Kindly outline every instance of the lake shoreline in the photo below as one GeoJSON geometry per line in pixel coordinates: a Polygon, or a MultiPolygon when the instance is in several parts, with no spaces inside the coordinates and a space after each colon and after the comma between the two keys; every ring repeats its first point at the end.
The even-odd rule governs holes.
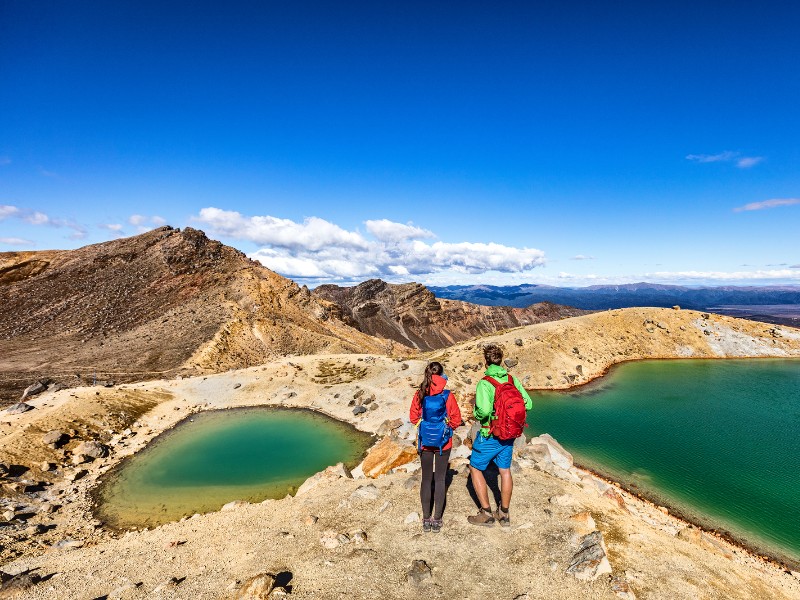
{"type": "Polygon", "coordinates": [[[766,549],[755,544],[744,541],[735,534],[724,529],[714,528],[703,522],[701,518],[689,514],[673,505],[668,500],[663,500],[617,478],[608,475],[594,468],[586,466],[579,461],[575,461],[574,465],[579,469],[584,471],[612,486],[627,493],[641,501],[657,509],[662,506],[668,510],[671,517],[688,526],[694,527],[703,532],[738,548],[755,559],[765,561],[784,571],[800,571],[800,559],[796,559],[786,556],[781,556],[774,551],[766,549]]]}
{"type": "MultiPolygon", "coordinates": [[[[703,514],[703,510],[697,510],[695,515],[688,509],[678,507],[657,490],[649,490],[623,478],[607,473],[602,466],[589,466],[577,459],[575,466],[645,502],[653,506],[666,508],[671,515],[683,523],[687,524],[743,550],[755,558],[768,561],[778,567],[788,571],[800,571],[800,556],[794,558],[784,550],[771,549],[766,545],[744,540],[742,535],[729,531],[728,528],[716,526],[714,517],[703,514]]],[[[605,378],[612,376],[619,367],[632,363],[651,362],[700,361],[710,360],[719,361],[751,361],[758,359],[765,361],[793,361],[800,362],[800,358],[793,356],[784,357],[766,356],[743,357],[739,356],[729,357],[725,356],[696,358],[684,357],[652,358],[635,358],[609,364],[601,373],[587,381],[578,383],[566,388],[529,388],[533,392],[554,392],[564,394],[597,388],[598,394],[603,385],[614,385],[605,378]]]]}
{"type": "MultiPolygon", "coordinates": [[[[264,404],[260,405],[230,406],[222,408],[202,409],[187,415],[150,438],[144,446],[133,453],[125,456],[108,470],[101,474],[87,491],[89,510],[93,517],[103,522],[105,527],[111,533],[120,535],[146,527],[160,526],[177,520],[175,519],[149,525],[119,525],[111,521],[101,507],[109,501],[103,497],[107,489],[131,462],[141,457],[142,453],[152,449],[165,441],[178,430],[187,426],[197,418],[218,417],[226,413],[240,413],[270,411],[286,413],[312,413],[353,429],[357,433],[371,438],[358,460],[348,468],[353,468],[363,460],[369,447],[375,442],[376,435],[372,432],[357,429],[354,424],[336,417],[320,409],[304,406],[264,404]]],[[[299,486],[306,478],[302,478],[297,485],[287,487],[286,493],[293,496],[299,486]]],[[[220,507],[210,510],[197,510],[201,514],[219,511],[220,507]]],[[[261,500],[279,499],[267,497],[261,500]]],[[[186,519],[191,515],[185,515],[186,519]]]]}

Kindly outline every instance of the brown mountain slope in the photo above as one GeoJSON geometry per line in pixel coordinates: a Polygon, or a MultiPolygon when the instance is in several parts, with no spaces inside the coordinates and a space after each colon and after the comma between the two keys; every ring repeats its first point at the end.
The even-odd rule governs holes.
{"type": "Polygon", "coordinates": [[[332,285],[319,286],[311,293],[316,297],[331,301],[341,308],[340,316],[347,323],[367,334],[396,341],[411,347],[426,350],[439,349],[470,338],[511,328],[586,314],[590,311],[544,302],[524,308],[477,305],[455,300],[437,299],[429,289],[419,283],[389,284],[377,278],[349,288],[332,285]]]}
{"type": "Polygon", "coordinates": [[[51,377],[67,385],[98,378],[119,381],[137,380],[178,373],[217,371],[257,364],[278,355],[326,352],[391,353],[391,345],[362,334],[336,319],[336,308],[311,296],[309,291],[261,266],[234,249],[207,238],[203,232],[188,228],[183,231],[165,226],[145,234],[72,250],[0,254],[0,400],[11,401],[37,377],[51,377]]]}

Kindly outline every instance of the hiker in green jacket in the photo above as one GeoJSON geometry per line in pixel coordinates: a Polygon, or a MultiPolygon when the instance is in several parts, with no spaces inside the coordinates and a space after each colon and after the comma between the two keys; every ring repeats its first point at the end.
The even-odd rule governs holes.
{"type": "MultiPolygon", "coordinates": [[[[495,386],[484,378],[477,383],[474,416],[482,425],[473,442],[472,453],[470,460],[471,479],[481,507],[477,515],[467,517],[470,523],[478,525],[492,525],[496,520],[503,526],[510,526],[509,508],[513,487],[513,481],[510,469],[515,439],[499,439],[490,432],[491,421],[494,415],[495,386]],[[487,484],[483,472],[493,460],[500,471],[501,504],[495,513],[491,513],[487,484]]],[[[493,379],[500,384],[509,382],[507,370],[502,367],[503,351],[497,344],[491,344],[484,347],[484,357],[486,366],[485,375],[493,379]]],[[[532,400],[517,378],[513,378],[514,386],[521,394],[526,410],[532,409],[532,400]]]]}

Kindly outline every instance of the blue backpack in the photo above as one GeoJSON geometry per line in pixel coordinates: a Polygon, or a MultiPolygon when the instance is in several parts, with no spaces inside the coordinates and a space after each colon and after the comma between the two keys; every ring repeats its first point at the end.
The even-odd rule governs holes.
{"type": "Polygon", "coordinates": [[[418,443],[420,452],[423,446],[439,448],[440,454],[444,445],[451,439],[453,431],[449,425],[446,408],[446,403],[450,393],[448,389],[438,394],[425,397],[422,403],[422,418],[419,424],[418,443]]]}

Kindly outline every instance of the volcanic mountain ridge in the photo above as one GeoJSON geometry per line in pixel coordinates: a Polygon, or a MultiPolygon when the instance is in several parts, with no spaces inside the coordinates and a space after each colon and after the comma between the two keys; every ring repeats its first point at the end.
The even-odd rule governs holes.
{"type": "Polygon", "coordinates": [[[277,356],[326,352],[365,352],[391,355],[393,343],[379,340],[359,332],[336,318],[338,307],[312,296],[306,287],[302,287],[247,258],[242,252],[207,238],[204,232],[187,227],[183,231],[167,226],[136,236],[83,247],[75,250],[0,253],[0,401],[10,402],[37,378],[50,378],[69,386],[99,380],[132,381],[183,374],[217,372],[259,364],[277,356]]]}
{"type": "Polygon", "coordinates": [[[392,340],[405,345],[425,351],[440,349],[471,338],[507,329],[587,314],[592,312],[546,302],[534,304],[525,308],[514,308],[506,306],[483,306],[460,301],[437,298],[427,287],[418,283],[390,284],[379,279],[372,279],[353,287],[342,287],[334,285],[322,285],[312,291],[312,296],[335,303],[341,309],[337,316],[346,323],[367,334],[392,340]]]}

